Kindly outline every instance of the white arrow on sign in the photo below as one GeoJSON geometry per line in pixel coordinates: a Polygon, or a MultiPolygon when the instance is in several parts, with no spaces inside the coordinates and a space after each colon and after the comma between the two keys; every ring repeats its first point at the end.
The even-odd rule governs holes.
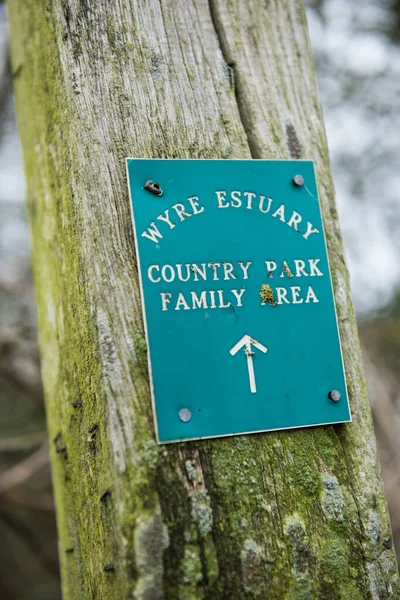
{"type": "Polygon", "coordinates": [[[230,353],[233,357],[244,345],[245,354],[247,358],[248,374],[249,372],[250,389],[252,393],[256,393],[256,386],[254,369],[253,362],[253,357],[254,353],[252,350],[252,345],[256,348],[260,350],[264,353],[267,353],[267,348],[257,341],[252,338],[248,335],[245,335],[231,348],[230,353]]]}

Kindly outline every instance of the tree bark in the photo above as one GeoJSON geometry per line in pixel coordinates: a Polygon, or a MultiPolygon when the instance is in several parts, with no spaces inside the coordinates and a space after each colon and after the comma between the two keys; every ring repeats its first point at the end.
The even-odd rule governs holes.
{"type": "Polygon", "coordinates": [[[64,599],[243,599],[371,599],[400,597],[397,567],[384,497],[339,227],[322,115],[318,99],[303,3],[298,0],[131,0],[9,0],[13,78],[25,161],[44,382],[59,533],[64,599]],[[139,286],[125,170],[125,156],[184,158],[307,158],[315,161],[333,280],[353,419],[353,424],[160,446],[156,446],[153,429],[139,286]]]}

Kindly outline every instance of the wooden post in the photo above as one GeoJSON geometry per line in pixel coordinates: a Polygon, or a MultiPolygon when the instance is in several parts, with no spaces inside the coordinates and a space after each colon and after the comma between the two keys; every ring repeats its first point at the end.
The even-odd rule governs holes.
{"type": "Polygon", "coordinates": [[[244,599],[371,599],[400,597],[398,574],[378,462],[338,221],[323,120],[318,99],[303,2],[296,0],[153,0],[113,2],[86,0],[9,0],[13,74],[19,123],[25,159],[44,382],[59,533],[64,599],[244,599]],[[125,167],[125,157],[309,159],[315,160],[335,292],[353,419],[349,425],[239,437],[157,447],[153,433],[145,345],[125,167]]]}

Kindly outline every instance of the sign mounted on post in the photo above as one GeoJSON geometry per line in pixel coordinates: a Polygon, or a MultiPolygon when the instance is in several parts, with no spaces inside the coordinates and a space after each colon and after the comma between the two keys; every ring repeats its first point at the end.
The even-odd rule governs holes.
{"type": "Polygon", "coordinates": [[[156,434],[159,443],[345,422],[351,421],[330,275],[313,163],[309,161],[127,159],[127,165],[139,268],[156,434]]]}

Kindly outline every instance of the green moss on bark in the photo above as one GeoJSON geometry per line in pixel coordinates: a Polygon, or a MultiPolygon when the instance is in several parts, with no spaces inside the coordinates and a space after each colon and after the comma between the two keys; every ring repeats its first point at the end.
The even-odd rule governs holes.
{"type": "Polygon", "coordinates": [[[327,151],[301,7],[295,0],[273,3],[255,2],[251,15],[246,1],[235,5],[220,0],[209,3],[186,1],[145,3],[140,7],[59,1],[13,0],[9,2],[16,101],[26,169],[43,372],[58,523],[64,598],[68,599],[104,598],[238,600],[267,597],[271,600],[317,598],[394,598],[400,594],[394,552],[388,543],[390,531],[372,437],[372,426],[337,224],[327,151]],[[248,158],[250,140],[254,157],[285,158],[293,144],[316,161],[354,421],[354,425],[224,439],[158,447],[154,439],[138,278],[125,176],[125,156],[248,158]],[[292,66],[303,73],[302,81],[292,79],[292,66]],[[251,77],[246,70],[249,59],[255,67],[251,77]],[[269,70],[257,76],[261,64],[269,70]],[[235,86],[227,75],[233,69],[235,86]],[[285,128],[290,121],[290,140],[285,128]]]}

